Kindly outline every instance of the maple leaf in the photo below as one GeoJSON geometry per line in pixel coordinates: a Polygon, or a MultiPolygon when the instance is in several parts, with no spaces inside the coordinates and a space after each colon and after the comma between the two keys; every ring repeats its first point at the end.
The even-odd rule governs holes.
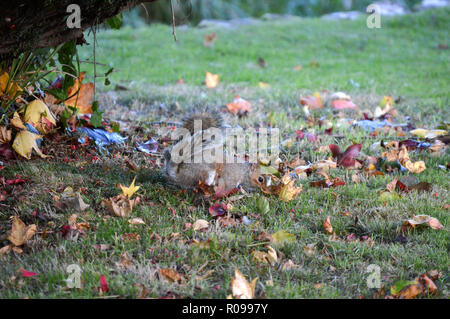
{"type": "Polygon", "coordinates": [[[362,144],[354,144],[348,147],[345,151],[346,152],[341,152],[338,146],[334,144],[330,144],[329,147],[333,155],[333,158],[337,158],[337,166],[351,167],[355,166],[356,162],[355,158],[360,151],[362,147],[362,144]]]}
{"type": "Polygon", "coordinates": [[[235,269],[235,274],[233,278],[231,279],[232,293],[233,298],[238,299],[252,299],[255,297],[255,293],[256,283],[258,278],[255,278],[249,283],[243,274],[236,268],[235,269]]]}
{"type": "Polygon", "coordinates": [[[315,109],[322,108],[322,100],[321,96],[319,92],[316,92],[312,95],[314,96],[300,97],[300,104],[303,105],[308,106],[312,109],[315,109]]]}
{"type": "Polygon", "coordinates": [[[284,185],[281,189],[281,190],[279,194],[279,199],[285,202],[288,202],[295,198],[302,190],[302,187],[299,187],[295,186],[295,179],[292,179],[288,173],[282,178],[282,182],[284,185]],[[288,178],[290,179],[286,179],[286,175],[288,178]]]}
{"type": "Polygon", "coordinates": [[[333,234],[333,228],[330,220],[330,216],[327,216],[326,220],[324,221],[323,222],[323,226],[325,230],[328,234],[333,234]]]}
{"type": "Polygon", "coordinates": [[[135,186],[134,183],[135,185],[136,175],[129,187],[127,187],[120,185],[121,189],[122,189],[123,195],[125,195],[129,198],[131,198],[136,191],[139,190],[140,186],[135,186]]]}
{"type": "Polygon", "coordinates": [[[25,224],[19,217],[15,216],[14,215],[11,231],[8,237],[8,239],[12,244],[16,246],[20,246],[24,244],[30,239],[33,237],[37,230],[37,228],[35,224],[34,224],[27,226],[25,224]]]}

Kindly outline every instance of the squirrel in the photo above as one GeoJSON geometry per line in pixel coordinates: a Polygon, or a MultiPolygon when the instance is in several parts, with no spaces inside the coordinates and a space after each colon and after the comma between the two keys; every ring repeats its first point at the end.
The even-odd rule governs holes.
{"type": "Polygon", "coordinates": [[[230,161],[225,150],[221,162],[215,162],[195,161],[195,157],[198,152],[195,148],[200,146],[200,152],[215,150],[219,148],[223,150],[223,145],[225,136],[222,116],[216,111],[195,111],[182,119],[185,135],[182,140],[177,140],[173,145],[164,149],[163,154],[165,160],[164,173],[170,184],[187,189],[195,189],[201,183],[210,186],[217,186],[226,191],[241,187],[248,191],[254,191],[258,188],[267,186],[270,182],[268,178],[261,173],[258,163],[250,163],[243,160],[239,162],[235,160],[230,161]],[[213,135],[215,139],[204,139],[206,135],[213,135]],[[190,147],[192,152],[187,152],[183,155],[184,151],[189,150],[190,147]],[[201,127],[198,125],[201,120],[201,127]]]}

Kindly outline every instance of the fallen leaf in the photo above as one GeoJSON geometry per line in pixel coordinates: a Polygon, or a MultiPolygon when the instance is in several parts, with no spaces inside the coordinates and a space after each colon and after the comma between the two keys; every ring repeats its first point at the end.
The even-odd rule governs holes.
{"type": "Polygon", "coordinates": [[[66,192],[67,188],[66,187],[65,193],[64,191],[59,201],[55,203],[56,207],[62,210],[71,210],[79,212],[82,212],[86,210],[90,205],[86,204],[81,196],[82,195],[78,192],[74,193],[69,191],[66,192]]]}
{"type": "Polygon", "coordinates": [[[408,227],[414,228],[418,226],[428,226],[433,229],[441,229],[444,227],[440,224],[439,220],[433,217],[426,215],[417,215],[412,218],[404,221],[402,223],[403,226],[408,227]]]}
{"type": "Polygon", "coordinates": [[[317,109],[322,108],[322,100],[321,96],[319,92],[315,92],[312,96],[300,97],[300,103],[301,105],[305,105],[311,108],[312,109],[317,109]]]}
{"type": "Polygon", "coordinates": [[[314,244],[309,244],[305,246],[304,247],[304,251],[307,256],[311,256],[310,257],[315,255],[316,253],[316,245],[314,244]]]}
{"type": "Polygon", "coordinates": [[[287,232],[284,230],[280,230],[275,233],[271,235],[273,244],[275,245],[279,245],[290,242],[295,242],[296,240],[296,236],[287,232]]]}
{"type": "Polygon", "coordinates": [[[11,125],[17,129],[22,129],[26,130],[26,128],[18,113],[16,112],[15,112],[10,120],[11,125]]]}
{"type": "Polygon", "coordinates": [[[56,126],[56,120],[52,113],[44,102],[38,99],[36,99],[27,105],[26,110],[24,116],[24,121],[33,125],[40,133],[44,134],[48,133],[52,126],[56,126]]]}
{"type": "Polygon", "coordinates": [[[129,224],[134,225],[145,224],[145,223],[142,218],[132,218],[134,219],[129,219],[128,222],[129,224]]]}
{"type": "Polygon", "coordinates": [[[403,281],[398,281],[394,283],[394,284],[391,288],[391,295],[398,298],[403,299],[412,299],[421,294],[422,294],[422,290],[418,282],[414,281],[407,281],[401,280],[403,281]]]}
{"type": "Polygon", "coordinates": [[[249,283],[242,273],[236,268],[235,269],[235,274],[233,278],[231,279],[232,293],[233,298],[238,299],[253,299],[255,296],[255,291],[257,279],[258,278],[254,278],[251,283],[249,283]]]}
{"type": "Polygon", "coordinates": [[[2,144],[7,143],[11,141],[11,135],[12,131],[7,129],[5,126],[0,126],[0,144],[2,144]]]}
{"type": "Polygon", "coordinates": [[[117,267],[127,269],[132,267],[133,266],[132,259],[128,254],[129,253],[125,252],[121,254],[121,257],[119,262],[116,262],[116,265],[117,267]]]}
{"type": "Polygon", "coordinates": [[[20,269],[22,277],[29,278],[37,275],[37,273],[29,271],[24,269],[20,269]]]}
{"type": "Polygon", "coordinates": [[[31,159],[31,153],[33,148],[39,156],[43,158],[49,157],[42,153],[35,141],[43,137],[40,135],[38,135],[28,131],[29,130],[21,130],[16,136],[12,146],[17,153],[22,156],[28,159],[31,159]]]}
{"type": "Polygon", "coordinates": [[[209,225],[208,221],[201,219],[197,219],[192,226],[193,230],[196,231],[206,230],[209,226],[209,225]]]}
{"type": "Polygon", "coordinates": [[[433,130],[423,129],[419,128],[421,129],[417,129],[410,131],[410,135],[411,134],[423,139],[433,139],[440,136],[448,134],[448,131],[444,130],[433,130]]]}
{"type": "Polygon", "coordinates": [[[139,201],[139,197],[135,198],[134,200],[130,200],[127,196],[121,194],[121,195],[114,197],[111,198],[107,200],[106,199],[102,199],[102,206],[106,207],[107,209],[115,215],[119,217],[129,217],[131,214],[133,207],[135,207],[139,201]]]}
{"type": "Polygon", "coordinates": [[[254,260],[258,262],[265,263],[272,265],[278,262],[278,258],[277,253],[272,247],[268,246],[267,247],[265,247],[269,250],[266,252],[255,250],[252,254],[254,260]]]}
{"type": "Polygon", "coordinates": [[[213,74],[207,71],[206,74],[206,76],[205,83],[208,88],[214,88],[218,86],[219,80],[219,75],[215,74],[213,74]]]}
{"type": "Polygon", "coordinates": [[[129,187],[127,187],[120,185],[121,190],[122,188],[123,195],[128,196],[126,197],[131,198],[136,191],[139,190],[140,186],[135,186],[134,183],[135,185],[136,175],[129,187]]]}
{"type": "Polygon", "coordinates": [[[330,220],[330,216],[327,216],[326,220],[322,222],[323,226],[325,230],[328,234],[333,234],[333,228],[330,220]]]}
{"type": "Polygon", "coordinates": [[[109,291],[109,289],[107,281],[105,275],[101,274],[99,281],[100,281],[100,286],[99,290],[104,293],[110,292],[109,291]]]}
{"type": "Polygon", "coordinates": [[[332,101],[332,106],[336,109],[340,110],[345,109],[354,109],[359,107],[356,105],[351,101],[347,100],[342,100],[338,99],[332,101]]]}
{"type": "Polygon", "coordinates": [[[211,47],[213,45],[217,38],[216,32],[212,32],[211,34],[207,34],[205,35],[203,45],[206,47],[211,47]]]}
{"type": "Polygon", "coordinates": [[[24,222],[20,220],[20,218],[14,215],[11,231],[8,237],[8,240],[16,246],[20,246],[24,244],[30,239],[33,237],[37,230],[36,224],[32,224],[28,226],[26,226],[24,222]]]}
{"type": "Polygon", "coordinates": [[[239,96],[235,96],[233,102],[226,104],[227,110],[235,115],[243,115],[251,111],[251,103],[247,101],[239,96]]]}
{"type": "Polygon", "coordinates": [[[295,186],[295,179],[292,179],[288,172],[282,179],[282,184],[284,185],[281,189],[280,193],[279,194],[279,199],[285,202],[288,202],[295,198],[302,190],[302,187],[299,187],[295,186]],[[287,177],[288,179],[285,178],[287,177]]]}
{"type": "Polygon", "coordinates": [[[63,102],[66,106],[70,106],[78,108],[79,112],[83,114],[91,114],[93,111],[90,102],[93,96],[94,92],[94,83],[90,83],[82,84],[85,74],[85,72],[82,72],[79,78],[75,79],[73,86],[69,88],[67,93],[68,93],[69,98],[63,102]]]}
{"type": "Polygon", "coordinates": [[[183,279],[181,275],[176,271],[174,269],[168,268],[164,268],[160,270],[160,274],[171,282],[176,282],[181,283],[183,279]]]}
{"type": "Polygon", "coordinates": [[[361,150],[362,146],[362,144],[354,144],[348,147],[345,151],[346,152],[341,152],[338,146],[334,144],[330,144],[329,147],[333,155],[333,158],[337,158],[337,165],[339,166],[343,166],[348,168],[350,167],[354,167],[356,163],[355,158],[361,150]]]}

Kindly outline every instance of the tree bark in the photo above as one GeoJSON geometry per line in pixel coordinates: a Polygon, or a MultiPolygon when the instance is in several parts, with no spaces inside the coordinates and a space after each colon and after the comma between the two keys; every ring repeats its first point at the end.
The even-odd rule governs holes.
{"type": "Polygon", "coordinates": [[[157,0],[2,0],[0,7],[0,39],[2,39],[0,46],[0,61],[8,60],[18,56],[22,53],[28,51],[46,47],[53,47],[74,39],[79,39],[83,42],[83,31],[90,27],[101,23],[125,10],[144,2],[151,2],[157,0]],[[67,24],[67,19],[72,12],[67,12],[67,7],[71,4],[76,4],[80,6],[81,20],[81,28],[69,28],[67,24]]]}

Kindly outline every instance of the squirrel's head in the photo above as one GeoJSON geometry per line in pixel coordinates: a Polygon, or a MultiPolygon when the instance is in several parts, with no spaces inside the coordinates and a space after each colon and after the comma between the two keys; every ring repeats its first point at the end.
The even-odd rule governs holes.
{"type": "Polygon", "coordinates": [[[261,169],[259,164],[255,163],[250,166],[250,181],[252,185],[253,186],[259,188],[265,193],[273,193],[273,188],[275,187],[272,183],[272,175],[270,174],[264,174],[261,169]]]}

